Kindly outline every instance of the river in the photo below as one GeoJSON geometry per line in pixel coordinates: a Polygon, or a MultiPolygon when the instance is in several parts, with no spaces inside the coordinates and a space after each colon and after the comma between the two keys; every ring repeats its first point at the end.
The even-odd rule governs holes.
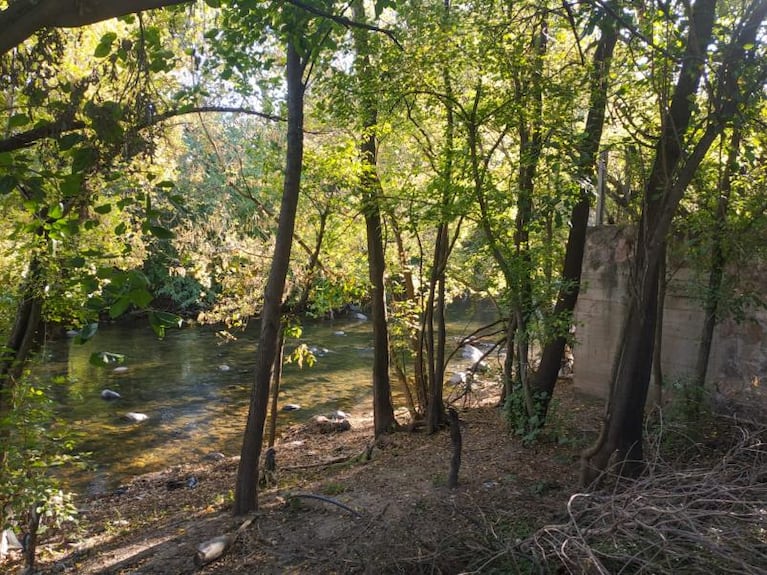
{"type": "MultiPolygon", "coordinates": [[[[57,425],[66,427],[75,435],[78,451],[87,453],[88,469],[65,475],[70,488],[92,494],[111,489],[129,477],[174,465],[199,461],[212,452],[239,455],[254,373],[257,326],[255,322],[234,341],[223,340],[212,327],[191,326],[168,330],[163,340],[156,337],[146,321],[102,326],[92,339],[81,346],[65,340],[47,344],[44,371],[63,382],[53,386],[57,425]],[[96,367],[88,361],[92,353],[104,351],[125,355],[125,359],[116,372],[114,366],[96,367]],[[138,423],[124,420],[126,412],[144,413],[149,419],[138,423]],[[100,397],[104,388],[118,392],[122,398],[107,402],[100,397]]],[[[345,411],[372,411],[372,329],[370,321],[346,319],[305,323],[301,339],[288,342],[287,351],[302,342],[319,350],[314,366],[285,365],[279,405],[298,404],[300,410],[279,412],[278,427],[306,421],[316,414],[326,414],[339,409],[345,411]]],[[[460,308],[451,313],[450,334],[454,340],[471,332],[493,314],[487,308],[460,308]]]]}

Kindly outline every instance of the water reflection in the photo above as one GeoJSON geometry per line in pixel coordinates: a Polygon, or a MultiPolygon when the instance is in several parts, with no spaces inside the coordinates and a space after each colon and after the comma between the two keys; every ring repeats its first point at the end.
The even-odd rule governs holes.
{"type": "MultiPolygon", "coordinates": [[[[82,346],[63,341],[50,346],[46,372],[68,376],[72,384],[55,386],[59,423],[77,432],[80,450],[90,452],[95,469],[68,478],[73,488],[92,492],[111,488],[127,477],[181,463],[197,461],[213,451],[235,456],[239,452],[255,365],[257,326],[253,325],[235,341],[222,341],[211,328],[191,327],[168,331],[164,340],[157,339],[147,324],[103,326],[94,338],[82,346]],[[88,362],[91,353],[101,351],[124,354],[126,371],[115,372],[113,367],[95,367],[88,362]],[[146,413],[148,420],[139,423],[126,421],[123,416],[128,412],[146,413]],[[115,390],[122,398],[107,402],[100,397],[103,389],[115,390]]],[[[302,342],[322,350],[314,366],[301,368],[294,364],[285,365],[279,404],[293,403],[302,406],[299,411],[279,412],[278,427],[307,420],[315,414],[324,414],[337,410],[371,410],[372,330],[370,322],[349,320],[308,323],[304,326],[302,342]]],[[[455,319],[451,331],[456,336],[468,333],[487,317],[488,311],[463,310],[455,319]]]]}

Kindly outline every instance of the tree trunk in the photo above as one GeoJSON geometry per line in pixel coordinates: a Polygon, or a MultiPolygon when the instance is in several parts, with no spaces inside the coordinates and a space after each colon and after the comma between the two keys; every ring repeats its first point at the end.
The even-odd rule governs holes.
{"type": "MultiPolygon", "coordinates": [[[[361,183],[368,252],[369,277],[371,284],[371,305],[374,341],[373,388],[374,433],[376,437],[393,430],[396,426],[392,401],[389,368],[389,338],[387,320],[385,281],[385,257],[380,204],[382,190],[377,171],[377,140],[376,133],[378,112],[374,97],[373,71],[370,63],[367,30],[355,29],[353,33],[355,44],[358,73],[362,80],[362,93],[360,97],[360,109],[363,131],[360,152],[363,168],[361,183]]],[[[364,7],[361,0],[356,0],[352,6],[355,19],[359,22],[365,21],[364,7]]]]}
{"type": "Polygon", "coordinates": [[[548,20],[545,14],[541,19],[539,31],[533,40],[532,46],[534,57],[529,85],[522,86],[522,82],[518,78],[517,91],[520,96],[524,93],[530,93],[530,106],[520,113],[519,136],[520,161],[519,165],[518,182],[517,215],[515,225],[515,240],[516,257],[519,263],[518,268],[514,274],[512,283],[513,297],[512,315],[516,318],[515,346],[517,368],[516,373],[518,384],[523,395],[527,421],[532,422],[537,410],[529,375],[529,323],[533,307],[533,279],[532,274],[533,264],[529,243],[530,227],[533,220],[533,200],[536,176],[543,146],[543,81],[544,63],[548,42],[548,20]]]}
{"type": "Polygon", "coordinates": [[[653,365],[653,380],[654,386],[653,401],[656,407],[662,407],[663,387],[662,352],[663,334],[663,320],[665,307],[666,287],[666,244],[664,244],[659,261],[658,282],[659,280],[656,308],[657,306],[656,315],[657,319],[654,336],[653,365]]]}
{"type": "Polygon", "coordinates": [[[271,401],[269,417],[269,428],[267,442],[268,447],[273,447],[276,440],[276,427],[278,412],[278,404],[284,356],[284,348],[285,334],[284,327],[282,324],[279,331],[277,350],[275,357],[271,391],[271,401]]]}
{"type": "Polygon", "coordinates": [[[426,305],[424,334],[426,339],[428,365],[429,393],[427,408],[427,432],[435,433],[446,420],[446,416],[443,399],[444,381],[444,357],[445,335],[444,298],[444,278],[448,248],[448,233],[447,224],[443,223],[438,229],[429,288],[429,295],[426,305]]]}
{"type": "Polygon", "coordinates": [[[43,302],[40,296],[41,291],[40,280],[40,263],[38,257],[33,254],[26,280],[21,289],[21,298],[15,315],[13,327],[4,348],[0,362],[0,418],[4,417],[11,408],[12,396],[12,388],[16,380],[21,374],[34,344],[41,323],[43,302]]]}
{"type": "Polygon", "coordinates": [[[303,152],[303,105],[304,93],[302,61],[295,47],[290,42],[287,47],[287,91],[288,125],[285,175],[279,222],[272,263],[265,291],[257,356],[256,377],[252,391],[237,478],[233,511],[234,515],[242,515],[258,509],[257,494],[259,461],[263,440],[264,427],[268,405],[271,378],[279,341],[282,300],[290,259],[300,186],[303,152]]]}
{"type": "Polygon", "coordinates": [[[695,371],[695,383],[700,389],[704,388],[707,375],[710,354],[717,317],[721,289],[726,261],[724,247],[730,196],[732,191],[732,181],[736,170],[741,138],[741,130],[736,127],[732,133],[726,166],[720,182],[712,243],[711,264],[708,283],[704,305],[704,319],[695,371]]]}
{"type": "Polygon", "coordinates": [[[645,188],[636,249],[632,263],[627,315],[611,386],[604,440],[584,457],[582,483],[589,484],[613,462],[619,465],[618,470],[622,475],[635,476],[641,471],[643,459],[643,418],[652,364],[658,292],[659,261],[673,214],[664,213],[664,209],[675,211],[683,191],[673,187],[688,184],[674,179],[682,156],[682,143],[689,127],[695,105],[695,96],[705,61],[706,48],[710,44],[715,16],[716,0],[698,0],[692,9],[690,29],[686,51],[675,92],[669,108],[664,116],[662,131],[657,143],[654,164],[645,188]]]}
{"type": "Polygon", "coordinates": [[[752,71],[743,67],[759,65],[754,53],[757,46],[757,34],[767,14],[767,1],[755,0],[746,11],[746,17],[734,29],[734,36],[721,52],[727,55],[716,78],[712,107],[716,112],[697,142],[688,142],[690,150],[682,162],[682,145],[688,132],[693,112],[697,107],[696,96],[711,42],[717,0],[697,0],[691,11],[689,36],[673,99],[663,118],[661,135],[657,143],[653,166],[645,189],[636,250],[631,268],[633,285],[629,293],[627,319],[616,361],[607,412],[605,438],[583,454],[581,482],[587,485],[607,468],[612,459],[621,464],[620,470],[623,474],[634,475],[642,469],[643,412],[649,383],[656,317],[659,262],[673,217],[686,189],[711,145],[742,105],[761,92],[761,83],[749,83],[746,79],[752,71]]]}
{"type": "MultiPolygon", "coordinates": [[[[618,35],[616,26],[610,21],[603,25],[600,39],[593,58],[589,112],[584,132],[579,140],[579,148],[577,170],[579,180],[593,181],[598,157],[598,150],[604,126],[610,66],[618,35]]],[[[578,202],[573,208],[570,219],[570,225],[562,274],[562,281],[553,313],[554,318],[571,317],[576,305],[579,292],[589,215],[591,191],[583,188],[578,202]]],[[[560,334],[545,344],[538,370],[531,379],[531,387],[540,400],[538,407],[541,422],[545,420],[558,376],[567,339],[567,334],[560,334]]]]}

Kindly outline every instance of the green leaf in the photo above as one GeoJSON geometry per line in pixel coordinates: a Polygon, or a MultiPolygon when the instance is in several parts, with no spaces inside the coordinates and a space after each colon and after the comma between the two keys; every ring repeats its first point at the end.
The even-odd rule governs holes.
{"type": "Polygon", "coordinates": [[[98,154],[96,150],[90,147],[82,147],[75,150],[73,154],[72,170],[73,174],[79,172],[85,171],[95,165],[98,157],[98,154]]]}
{"type": "Polygon", "coordinates": [[[63,195],[67,197],[75,196],[81,191],[83,178],[82,173],[73,173],[75,174],[70,174],[63,177],[60,185],[60,189],[63,195]]]}
{"type": "Polygon", "coordinates": [[[51,207],[48,211],[48,216],[53,219],[60,219],[63,215],[63,205],[60,203],[51,207]]]}
{"type": "Polygon", "coordinates": [[[12,192],[18,183],[16,177],[11,175],[5,175],[0,178],[0,195],[4,195],[12,192]]]}
{"type": "Polygon", "coordinates": [[[111,52],[113,41],[117,38],[117,34],[113,32],[106,32],[102,37],[94,52],[94,57],[99,58],[103,58],[107,56],[111,52]]]}
{"type": "Polygon", "coordinates": [[[106,214],[112,211],[112,204],[103,204],[98,206],[94,207],[94,211],[97,213],[102,214],[106,214]]]}
{"type": "Polygon", "coordinates": [[[70,149],[75,145],[83,140],[83,137],[79,134],[74,133],[70,134],[67,134],[58,139],[59,148],[62,152],[70,149]]]}
{"type": "Polygon", "coordinates": [[[101,351],[92,353],[89,358],[89,363],[97,367],[104,367],[124,363],[125,355],[109,352],[101,351]]]}
{"type": "Polygon", "coordinates": [[[123,222],[115,226],[114,233],[119,236],[124,235],[127,229],[127,225],[123,222]]]}
{"type": "Polygon", "coordinates": [[[148,229],[151,234],[159,239],[171,239],[175,237],[175,233],[168,229],[160,226],[150,225],[148,229]]]}
{"type": "Polygon", "coordinates": [[[110,306],[109,311],[109,315],[111,319],[115,319],[121,316],[127,310],[131,303],[129,297],[121,297],[110,306]]]}
{"type": "Polygon", "coordinates": [[[16,114],[11,116],[8,122],[8,127],[12,129],[13,128],[24,126],[30,123],[30,118],[25,114],[16,114]]]}
{"type": "Polygon", "coordinates": [[[156,311],[151,311],[149,317],[150,325],[160,339],[164,337],[166,328],[171,327],[181,327],[183,322],[182,318],[172,313],[156,311]]]}
{"type": "Polygon", "coordinates": [[[97,323],[90,323],[82,328],[74,339],[74,343],[79,345],[83,344],[89,340],[97,333],[99,324],[97,323]]]}
{"type": "Polygon", "coordinates": [[[153,299],[152,294],[148,290],[144,289],[135,289],[129,293],[128,297],[130,298],[130,301],[138,307],[143,309],[149,306],[153,299]]]}

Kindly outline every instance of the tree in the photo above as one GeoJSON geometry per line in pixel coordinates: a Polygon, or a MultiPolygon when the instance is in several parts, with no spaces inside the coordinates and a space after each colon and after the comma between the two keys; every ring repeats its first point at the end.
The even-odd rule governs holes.
{"type": "MultiPolygon", "coordinates": [[[[284,287],[289,264],[300,188],[300,182],[303,153],[303,111],[305,86],[303,76],[307,60],[300,55],[292,40],[287,47],[287,62],[286,66],[288,127],[284,181],[279,223],[269,277],[264,293],[264,301],[261,313],[261,323],[258,344],[255,382],[253,386],[238,470],[233,511],[234,515],[242,515],[257,509],[257,492],[259,464],[274,364],[278,349],[284,287]]],[[[300,38],[300,32],[296,29],[295,34],[300,38]]]]}
{"type": "Polygon", "coordinates": [[[631,266],[632,285],[629,293],[626,320],[615,362],[603,431],[594,446],[583,453],[582,483],[589,484],[614,461],[621,473],[630,476],[638,474],[643,462],[643,413],[649,385],[653,354],[660,259],[673,217],[687,187],[710,146],[743,105],[761,91],[762,74],[753,72],[760,63],[755,50],[760,27],[767,14],[767,2],[755,1],[747,5],[743,17],[734,28],[730,39],[723,48],[712,87],[711,104],[712,113],[704,120],[705,130],[694,130],[693,119],[697,107],[698,86],[705,69],[705,63],[712,50],[715,15],[718,4],[715,0],[699,0],[690,8],[688,32],[675,90],[669,105],[663,112],[662,128],[656,144],[654,162],[645,187],[636,247],[631,266]],[[738,77],[748,80],[739,84],[738,77]]]}
{"type": "MultiPolygon", "coordinates": [[[[363,214],[365,218],[369,272],[371,287],[371,301],[374,343],[373,385],[374,433],[378,436],[392,430],[396,425],[391,396],[389,373],[389,341],[384,277],[386,268],[380,203],[382,198],[382,188],[377,173],[377,117],[378,113],[375,97],[374,71],[371,65],[367,31],[356,28],[353,32],[356,55],[355,60],[360,86],[360,112],[362,133],[360,147],[362,170],[360,181],[363,214]]],[[[352,6],[355,22],[365,22],[364,7],[361,0],[356,0],[352,6]]]]}
{"type": "Polygon", "coordinates": [[[591,201],[592,190],[595,181],[598,152],[605,120],[610,70],[613,52],[618,38],[617,23],[606,13],[599,16],[600,37],[593,55],[589,86],[590,90],[588,114],[583,134],[577,141],[575,156],[576,181],[582,182],[579,199],[572,210],[560,286],[555,306],[552,315],[555,321],[565,318],[561,325],[568,325],[567,331],[557,330],[545,344],[537,371],[532,375],[530,385],[533,393],[540,399],[536,409],[542,420],[545,418],[558,376],[569,330],[570,318],[575,308],[579,292],[582,266],[591,201]]]}

